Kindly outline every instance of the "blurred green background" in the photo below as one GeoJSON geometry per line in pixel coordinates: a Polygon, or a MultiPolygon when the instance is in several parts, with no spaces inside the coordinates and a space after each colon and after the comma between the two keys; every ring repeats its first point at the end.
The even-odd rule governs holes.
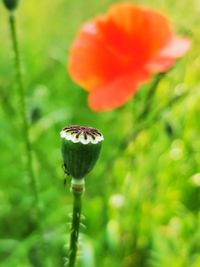
{"type": "Polygon", "coordinates": [[[95,15],[106,11],[110,4],[118,2],[109,0],[87,0],[83,1],[55,0],[29,1],[21,0],[17,13],[18,34],[23,68],[23,75],[26,91],[29,118],[31,123],[31,138],[33,145],[34,170],[36,174],[39,191],[45,249],[43,255],[38,233],[35,228],[34,219],[35,214],[32,208],[33,197],[29,188],[25,162],[24,144],[22,136],[18,94],[15,83],[15,72],[13,66],[13,56],[6,11],[1,2],[0,11],[0,36],[1,40],[0,59],[0,233],[0,267],[18,267],[63,266],[66,255],[69,230],[67,223],[71,220],[68,215],[71,211],[72,200],[69,181],[66,190],[63,185],[64,176],[60,151],[60,141],[59,132],[65,125],[74,124],[93,126],[101,130],[105,137],[103,148],[99,162],[93,171],[86,179],[86,190],[83,201],[84,224],[88,227],[81,230],[81,246],[78,267],[200,267],[200,169],[200,122],[199,118],[200,106],[200,56],[199,52],[200,34],[200,2],[196,0],[188,1],[157,0],[135,1],[131,2],[145,4],[165,12],[170,18],[176,32],[190,37],[192,41],[192,48],[160,82],[147,117],[150,117],[160,109],[159,116],[155,117],[136,134],[138,123],[136,119],[145,106],[148,86],[142,86],[134,98],[122,108],[110,112],[94,113],[87,106],[87,93],[72,82],[66,71],[68,49],[82,23],[95,15]]]}

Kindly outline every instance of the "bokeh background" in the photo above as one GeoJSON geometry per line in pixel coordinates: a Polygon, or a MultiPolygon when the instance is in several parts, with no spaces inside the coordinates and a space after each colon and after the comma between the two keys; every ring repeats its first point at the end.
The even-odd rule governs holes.
{"type": "Polygon", "coordinates": [[[72,82],[66,71],[68,49],[82,23],[92,17],[106,11],[109,6],[119,1],[101,0],[97,1],[89,0],[57,0],[29,1],[21,0],[16,14],[17,19],[23,75],[26,91],[29,118],[31,123],[31,138],[33,146],[34,169],[40,194],[41,220],[45,249],[41,247],[39,235],[35,228],[32,206],[33,198],[28,182],[27,172],[25,166],[24,142],[22,136],[18,94],[15,83],[15,72],[13,66],[13,56],[6,11],[1,2],[0,12],[0,128],[0,267],[18,267],[63,266],[66,255],[69,230],[68,223],[72,205],[69,178],[66,190],[63,185],[64,176],[60,151],[60,141],[59,132],[65,125],[74,124],[93,126],[101,130],[105,137],[103,148],[99,162],[93,171],[86,179],[86,190],[83,201],[84,224],[88,227],[81,230],[81,246],[78,267],[200,267],[200,261],[200,137],[200,103],[200,55],[199,51],[200,35],[200,4],[198,0],[186,1],[158,0],[128,1],[147,5],[165,12],[170,18],[176,32],[189,37],[192,41],[192,48],[161,81],[151,104],[150,117],[159,110],[159,116],[155,116],[137,132],[138,126],[136,119],[146,104],[148,85],[142,86],[132,100],[121,108],[108,112],[94,113],[87,106],[87,93],[72,82]]]}

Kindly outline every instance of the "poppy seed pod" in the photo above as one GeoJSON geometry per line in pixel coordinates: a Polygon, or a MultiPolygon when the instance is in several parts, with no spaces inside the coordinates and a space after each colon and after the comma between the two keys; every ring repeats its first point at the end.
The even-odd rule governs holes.
{"type": "Polygon", "coordinates": [[[81,179],[92,170],[99,156],[100,151],[102,142],[104,139],[102,134],[95,128],[79,126],[75,125],[64,127],[60,133],[62,140],[62,154],[65,168],[67,173],[76,179],[81,179]]]}
{"type": "Polygon", "coordinates": [[[18,0],[3,0],[4,3],[7,9],[11,11],[15,9],[16,8],[18,4],[18,0]]]}

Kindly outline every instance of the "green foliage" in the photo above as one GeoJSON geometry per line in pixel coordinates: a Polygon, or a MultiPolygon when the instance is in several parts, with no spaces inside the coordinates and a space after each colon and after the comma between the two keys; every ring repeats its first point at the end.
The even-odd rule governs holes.
{"type": "Polygon", "coordinates": [[[86,179],[86,191],[83,198],[83,212],[87,229],[82,229],[79,267],[169,267],[200,267],[200,211],[200,177],[199,164],[200,160],[199,117],[200,108],[199,77],[200,62],[199,53],[200,32],[198,8],[198,1],[170,1],[153,0],[136,1],[162,10],[169,15],[177,32],[190,36],[193,43],[190,51],[160,82],[152,103],[147,122],[137,122],[138,114],[142,113],[148,89],[148,85],[140,88],[133,100],[122,108],[111,112],[94,113],[88,109],[86,102],[87,94],[70,80],[66,70],[67,51],[78,29],[82,22],[103,11],[114,1],[84,1],[44,0],[42,1],[21,1],[17,13],[18,32],[29,116],[31,123],[31,138],[33,146],[34,169],[40,194],[40,200],[45,248],[43,252],[39,239],[39,234],[36,228],[31,190],[28,186],[28,180],[25,164],[24,144],[21,129],[21,123],[12,57],[9,29],[7,22],[7,13],[1,4],[0,32],[1,41],[0,82],[0,149],[1,153],[0,168],[0,266],[9,267],[13,266],[18,267],[62,266],[67,255],[66,245],[69,239],[69,230],[66,223],[67,215],[71,210],[71,195],[69,191],[69,180],[66,191],[63,185],[63,177],[62,160],[60,152],[60,130],[63,126],[72,124],[87,125],[100,129],[104,135],[105,139],[101,155],[96,167],[86,179]],[[133,136],[139,124],[143,127],[133,136]],[[42,257],[45,252],[48,257],[42,257]],[[154,115],[159,111],[160,116],[154,115]]]}

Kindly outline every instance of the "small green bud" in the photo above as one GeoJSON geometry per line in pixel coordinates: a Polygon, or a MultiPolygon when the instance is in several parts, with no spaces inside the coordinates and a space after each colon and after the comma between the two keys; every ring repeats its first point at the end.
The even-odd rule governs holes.
{"type": "Polygon", "coordinates": [[[100,151],[102,142],[104,140],[103,136],[97,129],[89,127],[85,127],[74,125],[64,127],[60,133],[62,140],[62,153],[64,164],[66,170],[73,178],[77,179],[81,179],[92,170],[99,156],[100,151]]]}
{"type": "Polygon", "coordinates": [[[4,3],[7,9],[11,11],[15,9],[16,8],[18,4],[18,0],[3,0],[4,3]]]}

